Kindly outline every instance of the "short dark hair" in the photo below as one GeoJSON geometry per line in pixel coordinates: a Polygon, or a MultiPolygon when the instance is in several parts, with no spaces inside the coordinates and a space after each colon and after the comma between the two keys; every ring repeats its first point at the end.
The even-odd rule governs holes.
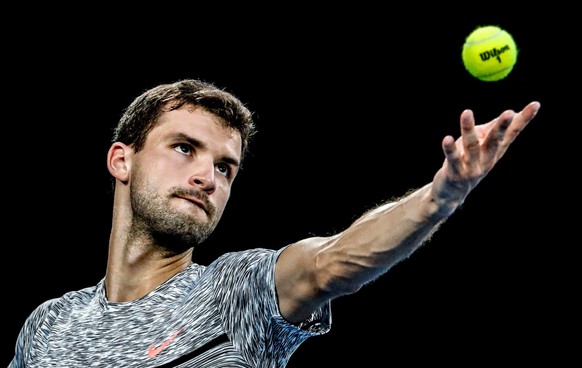
{"type": "Polygon", "coordinates": [[[242,142],[241,155],[241,163],[247,151],[250,141],[256,130],[252,112],[233,94],[217,87],[211,83],[194,79],[186,79],[175,82],[156,86],[146,91],[136,98],[124,111],[113,133],[112,142],[121,142],[130,146],[137,152],[143,148],[148,134],[158,123],[158,119],[162,112],[175,110],[187,104],[200,107],[218,117],[225,125],[237,130],[240,134],[242,142]]]}

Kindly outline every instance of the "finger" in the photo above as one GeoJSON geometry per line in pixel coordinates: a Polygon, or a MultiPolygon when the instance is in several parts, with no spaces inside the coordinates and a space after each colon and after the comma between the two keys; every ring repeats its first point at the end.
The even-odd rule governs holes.
{"type": "Polygon", "coordinates": [[[486,158],[496,160],[503,156],[510,145],[536,115],[541,105],[536,101],[530,103],[521,111],[517,114],[511,111],[506,111],[500,115],[497,122],[484,143],[486,158]]]}
{"type": "Polygon", "coordinates": [[[462,163],[459,151],[457,148],[455,140],[452,136],[445,136],[442,141],[442,148],[445,155],[446,164],[449,171],[456,176],[460,174],[462,170],[462,163]]]}
{"type": "Polygon", "coordinates": [[[460,121],[460,125],[462,140],[464,151],[464,163],[470,168],[479,163],[481,154],[480,142],[475,129],[474,113],[470,110],[464,110],[461,115],[460,121]]]}
{"type": "Polygon", "coordinates": [[[540,103],[536,101],[530,103],[515,116],[508,129],[503,142],[507,147],[524,129],[531,121],[536,115],[540,107],[540,103]]]}
{"type": "Polygon", "coordinates": [[[508,129],[512,122],[515,116],[515,112],[508,110],[505,111],[497,118],[493,127],[487,136],[483,144],[483,163],[495,163],[504,153],[508,149],[508,144],[501,143],[506,141],[506,136],[508,129]]]}

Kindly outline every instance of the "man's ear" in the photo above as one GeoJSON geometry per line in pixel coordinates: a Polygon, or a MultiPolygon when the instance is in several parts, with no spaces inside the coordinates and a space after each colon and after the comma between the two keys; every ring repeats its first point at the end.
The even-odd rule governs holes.
{"type": "Polygon", "coordinates": [[[119,142],[115,142],[117,143],[112,144],[108,152],[107,157],[107,166],[110,174],[118,180],[122,182],[127,182],[129,178],[129,174],[131,165],[131,159],[133,155],[133,150],[128,146],[119,142]]]}

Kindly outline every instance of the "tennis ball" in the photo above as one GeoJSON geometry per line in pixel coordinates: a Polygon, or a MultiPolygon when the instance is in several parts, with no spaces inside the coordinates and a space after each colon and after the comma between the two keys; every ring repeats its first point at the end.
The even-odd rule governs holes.
{"type": "Polygon", "coordinates": [[[465,67],[470,74],[480,80],[485,81],[497,81],[506,77],[512,70],[517,60],[518,51],[513,37],[506,31],[495,25],[481,26],[474,29],[466,39],[462,51],[462,59],[465,67]]]}

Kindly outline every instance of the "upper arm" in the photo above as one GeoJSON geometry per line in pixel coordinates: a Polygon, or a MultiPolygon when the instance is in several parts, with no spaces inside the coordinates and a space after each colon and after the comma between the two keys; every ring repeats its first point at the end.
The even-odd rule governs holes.
{"type": "Polygon", "coordinates": [[[282,316],[291,323],[296,323],[302,321],[309,316],[322,305],[334,297],[338,289],[329,287],[330,281],[330,269],[322,264],[320,255],[332,244],[333,238],[314,237],[305,239],[287,246],[281,253],[277,261],[275,269],[275,284],[277,292],[279,308],[282,316]]]}

